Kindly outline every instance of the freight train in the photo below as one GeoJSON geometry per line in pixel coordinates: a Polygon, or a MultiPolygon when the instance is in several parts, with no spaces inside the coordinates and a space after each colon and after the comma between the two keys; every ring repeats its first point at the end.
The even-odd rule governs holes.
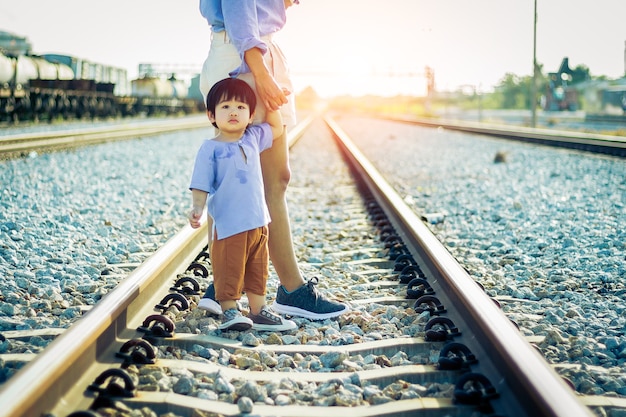
{"type": "Polygon", "coordinates": [[[129,83],[126,70],[96,63],[69,55],[55,54],[34,55],[30,53],[30,46],[26,40],[6,32],[0,32],[0,121],[45,120],[80,118],[98,118],[141,115],[190,113],[202,110],[202,103],[191,89],[198,87],[194,85],[188,87],[184,81],[178,80],[173,74],[168,77],[147,73],[142,74],[129,83]]]}

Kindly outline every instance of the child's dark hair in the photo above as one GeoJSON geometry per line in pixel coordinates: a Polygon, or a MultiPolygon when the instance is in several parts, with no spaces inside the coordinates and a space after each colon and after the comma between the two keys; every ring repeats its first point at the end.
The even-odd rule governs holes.
{"type": "MultiPolygon", "coordinates": [[[[215,115],[215,109],[218,103],[222,101],[234,99],[247,104],[250,108],[252,114],[255,110],[257,101],[255,93],[247,83],[239,79],[233,78],[226,78],[216,83],[210,90],[206,99],[206,109],[215,115]]],[[[215,123],[212,124],[217,127],[215,123]]]]}

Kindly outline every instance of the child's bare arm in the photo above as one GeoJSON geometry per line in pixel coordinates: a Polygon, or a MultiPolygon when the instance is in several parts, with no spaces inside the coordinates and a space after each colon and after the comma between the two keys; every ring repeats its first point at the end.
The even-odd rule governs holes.
{"type": "Polygon", "coordinates": [[[197,189],[192,189],[192,208],[188,214],[188,217],[190,225],[193,229],[200,227],[201,223],[202,216],[206,202],[208,193],[197,189]]]}
{"type": "Polygon", "coordinates": [[[283,124],[282,117],[279,111],[267,111],[266,116],[266,121],[270,126],[272,130],[274,140],[281,136],[284,132],[284,128],[283,124]]]}

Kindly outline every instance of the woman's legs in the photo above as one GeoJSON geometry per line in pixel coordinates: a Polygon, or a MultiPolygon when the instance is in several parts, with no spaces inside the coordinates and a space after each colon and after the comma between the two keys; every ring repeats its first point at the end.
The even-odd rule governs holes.
{"type": "Polygon", "coordinates": [[[269,256],[281,283],[277,293],[273,308],[275,312],[314,319],[323,319],[335,317],[349,311],[349,307],[344,304],[330,300],[316,290],[317,278],[313,278],[307,284],[300,273],[294,251],[286,199],[286,191],[291,176],[288,153],[287,135],[283,134],[280,138],[276,138],[271,148],[261,153],[261,163],[265,187],[266,199],[272,221],[269,225],[269,256]]]}
{"type": "Polygon", "coordinates": [[[305,283],[298,267],[293,247],[286,196],[286,192],[291,174],[289,166],[286,133],[274,140],[273,147],[261,153],[261,163],[265,187],[266,200],[272,221],[269,225],[269,252],[272,263],[281,283],[287,291],[292,291],[300,287],[305,283]]]}

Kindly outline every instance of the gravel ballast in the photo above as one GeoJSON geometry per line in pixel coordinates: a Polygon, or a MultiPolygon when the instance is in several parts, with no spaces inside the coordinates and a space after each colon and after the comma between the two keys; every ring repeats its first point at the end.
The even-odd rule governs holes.
{"type": "MultiPolygon", "coordinates": [[[[540,348],[550,363],[581,365],[559,369],[581,393],[626,396],[625,241],[626,165],[622,159],[530,145],[370,119],[337,117],[337,122],[390,181],[407,203],[429,220],[430,229],[490,295],[501,299],[503,311],[518,323],[523,334],[546,337],[540,348]],[[499,152],[505,161],[493,162],[499,152]]],[[[0,229],[0,332],[68,326],[116,285],[127,273],[186,224],[185,214],[189,205],[188,178],[197,147],[205,137],[202,130],[110,144],[1,162],[0,229]]],[[[361,296],[346,262],[334,260],[333,253],[355,247],[355,239],[370,243],[373,238],[356,229],[344,204],[356,203],[353,187],[346,181],[328,177],[328,171],[348,176],[340,156],[334,154],[319,126],[311,139],[299,141],[292,154],[293,176],[288,197],[297,256],[306,275],[320,274],[322,291],[347,300],[361,296]],[[334,276],[340,285],[333,290],[334,276]]],[[[334,339],[347,337],[333,322],[309,337],[334,339]]],[[[375,316],[379,320],[405,316],[401,310],[375,316]]],[[[369,341],[382,337],[373,330],[359,337],[369,341]]],[[[11,349],[9,340],[0,343],[0,354],[11,349]]],[[[356,310],[371,317],[371,310],[359,306],[356,310]]],[[[275,288],[278,279],[272,274],[269,284],[275,288]]],[[[14,371],[4,367],[5,380],[14,371]]],[[[23,349],[36,352],[37,347],[30,344],[23,349]]]]}
{"type": "Polygon", "coordinates": [[[189,204],[188,179],[193,155],[203,138],[202,130],[87,147],[64,152],[33,154],[27,157],[0,162],[0,176],[3,187],[0,199],[0,280],[2,298],[0,302],[0,331],[48,327],[64,327],[81,313],[83,306],[93,304],[116,285],[127,273],[177,232],[186,222],[184,214],[189,204]]]}
{"type": "Polygon", "coordinates": [[[520,301],[501,302],[503,310],[518,323],[524,334],[546,336],[540,350],[554,364],[578,364],[583,368],[563,366],[560,373],[571,379],[579,392],[590,395],[599,394],[626,396],[626,167],[623,159],[436,129],[354,117],[339,117],[335,119],[413,209],[427,219],[431,230],[451,253],[486,290],[492,297],[512,297],[520,301]]]}

